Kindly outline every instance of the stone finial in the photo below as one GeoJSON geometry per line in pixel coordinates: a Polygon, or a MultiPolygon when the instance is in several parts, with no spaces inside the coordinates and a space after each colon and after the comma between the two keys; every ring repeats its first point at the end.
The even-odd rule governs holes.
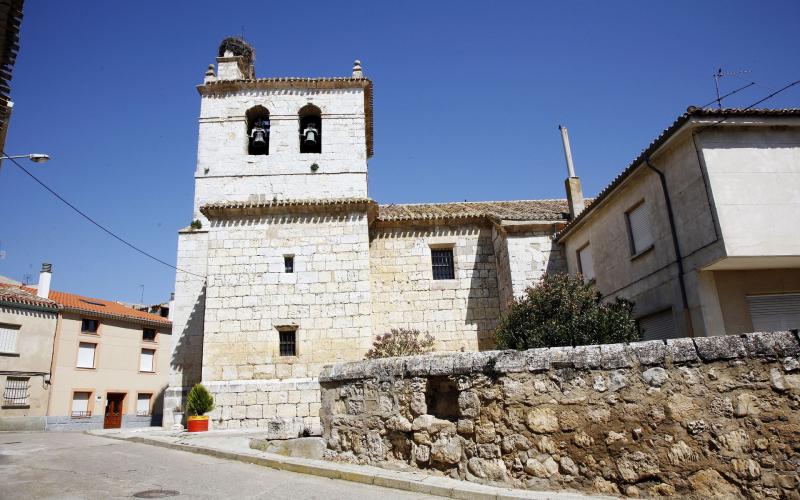
{"type": "Polygon", "coordinates": [[[364,77],[360,60],[356,59],[353,66],[352,73],[352,77],[355,78],[362,78],[364,77]]]}
{"type": "Polygon", "coordinates": [[[204,81],[207,82],[216,80],[216,77],[214,64],[209,64],[209,65],[205,73],[204,81]]]}

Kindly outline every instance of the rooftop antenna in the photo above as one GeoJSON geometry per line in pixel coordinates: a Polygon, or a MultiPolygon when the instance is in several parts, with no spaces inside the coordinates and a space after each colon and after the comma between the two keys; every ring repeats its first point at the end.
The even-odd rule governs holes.
{"type": "Polygon", "coordinates": [[[143,298],[144,288],[145,285],[144,284],[140,284],[139,287],[141,288],[140,303],[140,304],[144,304],[143,298]]]}
{"type": "Polygon", "coordinates": [[[722,98],[727,96],[721,97],[719,85],[720,81],[723,76],[735,76],[743,74],[750,73],[750,70],[744,70],[728,72],[723,72],[722,68],[718,68],[717,72],[715,72],[713,76],[715,83],[716,96],[717,96],[716,100],[718,109],[722,109],[721,102],[722,98]]]}

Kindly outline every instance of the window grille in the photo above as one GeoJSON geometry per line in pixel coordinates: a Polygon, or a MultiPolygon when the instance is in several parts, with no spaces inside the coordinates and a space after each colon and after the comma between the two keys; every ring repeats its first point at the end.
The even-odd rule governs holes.
{"type": "Polygon", "coordinates": [[[17,340],[19,328],[11,325],[0,325],[0,352],[11,353],[17,353],[17,340]]]}
{"type": "Polygon", "coordinates": [[[627,213],[627,217],[632,254],[635,255],[646,250],[652,246],[654,242],[652,236],[649,218],[647,212],[647,204],[641,203],[627,213]]]}
{"type": "Polygon", "coordinates": [[[284,256],[284,261],[285,273],[293,273],[294,271],[294,256],[284,256]]]}
{"type": "Polygon", "coordinates": [[[143,331],[143,341],[145,341],[154,342],[156,338],[156,330],[152,328],[144,328],[143,331]]]}
{"type": "Polygon", "coordinates": [[[15,377],[7,377],[4,394],[4,406],[28,406],[28,400],[29,378],[15,377]]]}
{"type": "Polygon", "coordinates": [[[588,244],[576,252],[578,253],[578,262],[579,270],[585,282],[589,282],[595,278],[592,256],[590,247],[588,244]]]}
{"type": "Polygon", "coordinates": [[[142,349],[140,356],[140,371],[145,372],[154,372],[154,358],[155,350],[151,349],[142,349]]]}
{"type": "Polygon", "coordinates": [[[77,367],[84,368],[94,368],[96,347],[96,344],[92,343],[88,343],[81,342],[79,345],[78,358],[77,363],[77,367]]]}
{"type": "Polygon", "coordinates": [[[296,356],[296,331],[288,330],[279,331],[279,350],[280,356],[296,356]]]}
{"type": "Polygon", "coordinates": [[[437,280],[454,279],[454,264],[453,251],[452,247],[447,249],[431,249],[433,279],[437,280]]]}
{"type": "Polygon", "coordinates": [[[99,325],[99,321],[94,319],[82,319],[81,333],[97,333],[98,327],[99,325]]]}

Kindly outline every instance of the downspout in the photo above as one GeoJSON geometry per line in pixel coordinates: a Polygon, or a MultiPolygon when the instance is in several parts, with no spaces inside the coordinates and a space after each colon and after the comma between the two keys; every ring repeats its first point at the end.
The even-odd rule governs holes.
{"type": "Polygon", "coordinates": [[[646,165],[652,170],[658,174],[664,197],[667,209],[668,218],[679,275],[679,283],[684,314],[684,324],[686,325],[687,331],[690,337],[694,336],[693,328],[689,312],[689,308],[685,282],[683,262],[676,230],[673,211],[670,197],[665,176],[663,172],[659,170],[650,162],[650,157],[645,159],[646,165]]]}

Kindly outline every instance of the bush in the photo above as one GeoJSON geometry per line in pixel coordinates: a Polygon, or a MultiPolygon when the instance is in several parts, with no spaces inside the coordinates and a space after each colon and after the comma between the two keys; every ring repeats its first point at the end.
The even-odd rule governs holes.
{"type": "Polygon", "coordinates": [[[186,409],[189,415],[196,416],[204,415],[206,413],[214,409],[214,400],[212,396],[206,388],[202,384],[198,383],[191,389],[187,397],[186,409]]]}
{"type": "Polygon", "coordinates": [[[497,348],[523,350],[532,348],[627,342],[636,341],[639,337],[635,322],[632,317],[633,303],[627,300],[618,298],[613,302],[601,303],[601,296],[592,285],[584,283],[581,277],[562,274],[547,275],[535,286],[527,288],[523,296],[514,300],[508,311],[502,317],[495,333],[497,348]]]}
{"type": "Polygon", "coordinates": [[[423,336],[417,329],[393,329],[389,332],[379,336],[374,340],[372,348],[366,353],[366,358],[370,359],[423,354],[429,352],[433,349],[434,339],[430,334],[426,333],[423,336]]]}

